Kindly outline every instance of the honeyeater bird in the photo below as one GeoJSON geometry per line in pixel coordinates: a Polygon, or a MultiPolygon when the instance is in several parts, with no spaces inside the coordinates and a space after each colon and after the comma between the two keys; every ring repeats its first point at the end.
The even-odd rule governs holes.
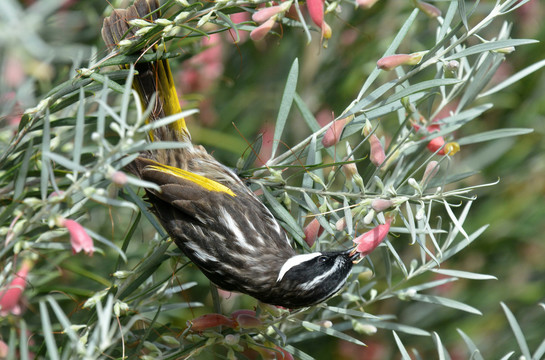
{"type": "MultiPolygon", "coordinates": [[[[344,284],[359,254],[352,249],[334,252],[317,252],[298,255],[291,246],[284,230],[268,209],[234,172],[214,159],[203,147],[193,145],[184,118],[173,123],[156,129],[149,136],[151,141],[174,141],[188,143],[184,148],[154,150],[141,153],[128,167],[128,171],[141,179],[157,184],[161,190],[146,189],[147,197],[153,212],[169,235],[186,256],[216,285],[225,290],[246,293],[263,302],[288,308],[300,308],[320,303],[338,292],[344,284]]],[[[133,85],[145,106],[154,106],[148,121],[154,121],[181,111],[171,72],[167,60],[135,63],[137,73],[133,85]]],[[[130,26],[129,20],[137,18],[153,21],[159,17],[158,0],[137,0],[127,9],[116,10],[104,20],[102,36],[109,49],[115,51],[119,42],[124,39],[135,39],[136,29],[130,26]]]]}

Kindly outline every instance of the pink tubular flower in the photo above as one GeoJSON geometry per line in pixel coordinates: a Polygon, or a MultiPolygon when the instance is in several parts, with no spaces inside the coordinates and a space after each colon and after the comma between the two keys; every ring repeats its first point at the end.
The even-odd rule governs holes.
{"type": "Polygon", "coordinates": [[[220,326],[226,326],[232,328],[236,328],[236,321],[225,316],[220,314],[213,313],[211,314],[206,314],[189,321],[186,323],[188,327],[190,326],[192,331],[199,332],[215,327],[220,326]]]}
{"type": "Polygon", "coordinates": [[[272,17],[280,13],[283,13],[285,10],[284,6],[278,5],[276,6],[266,7],[260,9],[252,15],[252,20],[256,21],[254,22],[262,23],[266,21],[272,17]]]}
{"type": "Polygon", "coordinates": [[[402,65],[416,65],[422,60],[423,54],[421,51],[416,53],[408,54],[398,54],[387,56],[382,58],[377,61],[377,68],[387,71],[393,70],[395,68],[402,65]]]}
{"type": "Polygon", "coordinates": [[[436,161],[431,161],[427,164],[422,180],[423,183],[428,183],[437,173],[440,167],[439,163],[436,161]]]}
{"type": "Polygon", "coordinates": [[[384,149],[380,141],[376,135],[372,134],[369,139],[370,143],[370,160],[374,165],[378,167],[379,166],[384,162],[385,158],[385,154],[384,149]]]}
{"type": "Polygon", "coordinates": [[[307,6],[310,16],[312,20],[321,30],[322,34],[322,38],[327,39],[331,38],[331,29],[329,25],[324,21],[324,0],[307,0],[307,6]]]}
{"type": "Polygon", "coordinates": [[[304,229],[305,238],[305,242],[310,246],[314,244],[316,239],[322,234],[324,230],[321,226],[317,218],[314,218],[304,229]]]}
{"type": "Polygon", "coordinates": [[[274,18],[270,18],[265,22],[251,31],[250,36],[253,41],[258,41],[263,39],[272,28],[275,24],[276,22],[274,18]]]}
{"type": "Polygon", "coordinates": [[[388,219],[386,224],[382,224],[377,226],[371,230],[361,235],[353,240],[357,246],[356,250],[359,252],[361,257],[367,255],[373,251],[384,239],[387,235],[390,229],[391,219],[388,219]]]}
{"type": "Polygon", "coordinates": [[[70,238],[72,249],[74,254],[79,252],[83,250],[86,253],[92,256],[94,251],[93,240],[87,233],[83,227],[77,222],[73,220],[69,219],[63,219],[61,222],[61,226],[67,228],[70,234],[70,238]]]}
{"type": "Polygon", "coordinates": [[[434,6],[428,3],[420,1],[415,1],[415,4],[417,8],[423,12],[428,16],[432,18],[435,18],[441,16],[441,10],[434,6]]]}
{"type": "Polygon", "coordinates": [[[322,140],[323,147],[329,147],[334,145],[338,143],[340,139],[343,129],[347,122],[347,118],[345,118],[334,121],[333,123],[327,130],[322,140]]]}
{"type": "Polygon", "coordinates": [[[365,9],[368,9],[372,7],[378,0],[356,0],[356,5],[365,9]]]}
{"type": "Polygon", "coordinates": [[[25,260],[19,270],[16,274],[14,278],[10,283],[7,288],[0,290],[0,316],[5,316],[11,313],[15,315],[19,315],[21,313],[21,309],[19,305],[20,299],[24,290],[26,286],[26,280],[29,272],[33,265],[30,260],[25,260]]]}

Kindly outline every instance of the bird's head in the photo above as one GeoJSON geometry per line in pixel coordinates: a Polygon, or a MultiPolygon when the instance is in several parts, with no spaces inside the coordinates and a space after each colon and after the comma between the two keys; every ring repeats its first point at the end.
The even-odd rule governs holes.
{"type": "Polygon", "coordinates": [[[296,255],[288,259],[282,266],[277,276],[275,289],[278,289],[277,294],[278,300],[276,305],[280,305],[289,308],[298,308],[313,305],[321,302],[332,296],[341,289],[350,273],[353,265],[359,259],[359,254],[353,249],[345,251],[331,252],[317,252],[306,254],[296,255]]]}

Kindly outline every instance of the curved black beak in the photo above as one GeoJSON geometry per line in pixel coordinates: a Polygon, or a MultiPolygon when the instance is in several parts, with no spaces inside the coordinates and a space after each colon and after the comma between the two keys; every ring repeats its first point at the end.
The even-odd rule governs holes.
{"type": "Polygon", "coordinates": [[[360,253],[357,251],[357,247],[353,247],[353,248],[346,250],[345,254],[348,256],[351,261],[355,264],[359,263],[360,260],[361,262],[362,257],[360,257],[360,253]]]}

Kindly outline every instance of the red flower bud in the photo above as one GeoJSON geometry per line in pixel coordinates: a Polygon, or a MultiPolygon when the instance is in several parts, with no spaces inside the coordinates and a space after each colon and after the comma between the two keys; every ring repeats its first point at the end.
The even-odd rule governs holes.
{"type": "Polygon", "coordinates": [[[304,229],[305,238],[305,242],[310,246],[314,246],[313,245],[318,237],[322,234],[324,230],[321,226],[317,218],[314,218],[304,229]]]}
{"type": "Polygon", "coordinates": [[[436,7],[428,3],[420,1],[416,1],[415,3],[417,8],[421,10],[423,12],[428,16],[432,18],[435,18],[441,16],[441,10],[440,10],[436,7]]]}
{"type": "Polygon", "coordinates": [[[250,36],[253,41],[258,41],[263,39],[272,28],[275,24],[275,20],[274,18],[270,18],[270,19],[254,29],[250,32],[250,36]]]}
{"type": "Polygon", "coordinates": [[[418,64],[421,60],[423,56],[424,52],[417,52],[419,53],[405,54],[398,54],[387,56],[378,60],[377,63],[377,67],[382,70],[389,71],[401,65],[414,65],[418,64]]]}
{"type": "Polygon", "coordinates": [[[245,313],[238,315],[236,318],[236,322],[240,328],[246,329],[249,328],[257,328],[262,326],[262,322],[254,315],[244,314],[245,313]]]}
{"type": "Polygon", "coordinates": [[[220,314],[213,313],[211,314],[206,314],[187,322],[187,326],[191,328],[192,331],[199,332],[215,327],[220,326],[226,326],[232,328],[236,328],[236,322],[232,319],[220,314]]]}
{"type": "Polygon", "coordinates": [[[119,186],[123,186],[128,183],[127,175],[122,171],[116,171],[111,175],[111,179],[114,184],[119,186]]]}
{"type": "Polygon", "coordinates": [[[0,290],[0,316],[5,316],[11,313],[15,315],[19,315],[21,311],[19,304],[20,299],[24,290],[26,286],[26,280],[29,272],[32,267],[32,262],[25,260],[19,270],[16,274],[14,278],[6,288],[0,290]]]}
{"type": "Polygon", "coordinates": [[[353,240],[357,245],[357,250],[362,257],[372,252],[384,239],[387,235],[389,231],[390,227],[391,219],[388,219],[386,224],[382,224],[377,226],[371,230],[361,235],[353,240]]]}
{"type": "Polygon", "coordinates": [[[331,125],[327,130],[322,140],[323,147],[329,147],[334,145],[338,143],[340,139],[344,127],[348,119],[345,118],[334,121],[331,125]]]}
{"type": "Polygon", "coordinates": [[[70,234],[70,238],[72,249],[74,254],[79,252],[83,250],[86,253],[92,256],[94,251],[93,241],[92,239],[81,225],[75,221],[70,219],[62,219],[61,222],[61,226],[66,227],[70,234]]]}
{"type": "Polygon", "coordinates": [[[439,165],[437,161],[431,161],[427,164],[422,180],[423,183],[427,183],[435,176],[438,171],[440,166],[439,165]]]}
{"type": "Polygon", "coordinates": [[[378,0],[356,0],[356,5],[361,7],[365,9],[368,9],[372,7],[378,0]]]}
{"type": "Polygon", "coordinates": [[[374,165],[378,167],[379,166],[384,162],[385,158],[385,154],[384,149],[380,141],[376,135],[372,134],[369,139],[370,143],[370,160],[374,165]]]}
{"type": "Polygon", "coordinates": [[[392,200],[378,199],[374,199],[372,202],[371,206],[375,211],[380,212],[381,212],[389,208],[393,205],[393,201],[392,200]]]}
{"type": "Polygon", "coordinates": [[[266,7],[260,9],[252,15],[252,20],[256,21],[257,22],[262,23],[266,21],[275,15],[276,15],[285,11],[283,6],[278,5],[276,6],[266,7]]]}

